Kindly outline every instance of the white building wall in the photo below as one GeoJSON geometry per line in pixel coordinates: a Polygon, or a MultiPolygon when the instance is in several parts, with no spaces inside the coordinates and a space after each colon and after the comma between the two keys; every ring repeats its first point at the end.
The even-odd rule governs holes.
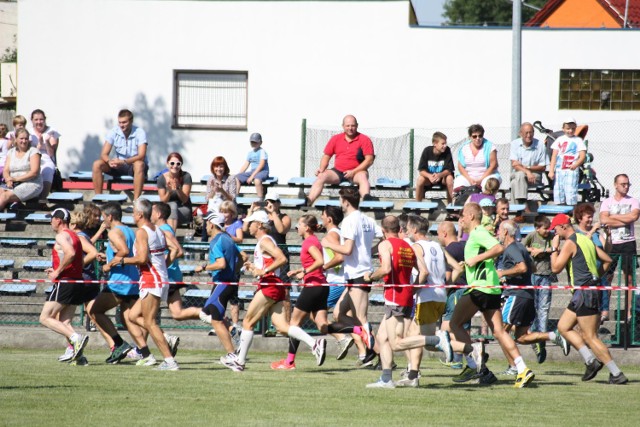
{"type": "MultiPolygon", "coordinates": [[[[306,117],[310,124],[338,126],[344,114],[356,114],[362,129],[386,127],[464,127],[474,122],[490,127],[510,127],[511,77],[511,31],[503,29],[441,29],[408,27],[408,2],[291,2],[84,0],[19,0],[19,113],[27,115],[36,107],[46,111],[49,123],[63,134],[58,161],[64,175],[76,168],[87,168],[97,156],[105,135],[120,108],[131,108],[149,133],[149,149],[154,173],[172,148],[182,152],[188,169],[197,177],[207,172],[212,157],[224,154],[234,171],[240,166],[249,147],[248,134],[262,132],[272,172],[283,180],[298,175],[301,119],[306,117]],[[245,70],[249,72],[249,123],[247,131],[171,130],[173,69],[245,70]]],[[[574,115],[582,122],[637,118],[637,112],[614,112],[558,111],[559,68],[597,68],[640,69],[640,56],[628,53],[631,46],[640,46],[640,31],[554,31],[526,30],[523,35],[523,120],[538,120],[556,128],[566,115],[574,115]]]]}

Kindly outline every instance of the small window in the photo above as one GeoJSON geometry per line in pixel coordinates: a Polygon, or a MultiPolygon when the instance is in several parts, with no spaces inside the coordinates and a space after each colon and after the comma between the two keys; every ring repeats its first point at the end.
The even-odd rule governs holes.
{"type": "Polygon", "coordinates": [[[173,128],[233,129],[242,130],[247,130],[247,95],[248,71],[210,71],[188,70],[174,70],[174,95],[173,128]]]}
{"type": "Polygon", "coordinates": [[[640,110],[640,70],[560,70],[559,109],[592,110],[640,110]]]}

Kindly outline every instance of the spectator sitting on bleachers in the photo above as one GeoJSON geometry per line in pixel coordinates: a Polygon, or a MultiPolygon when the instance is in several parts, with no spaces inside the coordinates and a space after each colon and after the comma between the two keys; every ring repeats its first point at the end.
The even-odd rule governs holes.
{"type": "Polygon", "coordinates": [[[58,148],[60,136],[58,132],[47,125],[45,113],[39,109],[35,109],[31,115],[31,120],[33,129],[32,133],[36,138],[37,142],[35,146],[41,154],[41,160],[40,171],[43,182],[43,188],[39,199],[46,199],[50,192],[54,178],[56,167],[56,153],[58,148]]]}
{"type": "Polygon", "coordinates": [[[525,204],[527,202],[528,186],[541,184],[542,180],[542,176],[548,163],[545,146],[543,142],[533,138],[534,132],[533,126],[529,123],[525,122],[521,126],[519,134],[521,137],[511,142],[510,152],[511,170],[511,203],[525,204]]]}
{"type": "Polygon", "coordinates": [[[38,197],[42,190],[42,178],[40,174],[40,160],[41,156],[37,149],[30,145],[29,132],[25,129],[19,129],[16,133],[16,143],[14,147],[9,150],[5,162],[3,173],[5,183],[3,188],[0,189],[0,211],[4,209],[8,204],[15,202],[23,202],[38,197]]]}
{"type": "Polygon", "coordinates": [[[182,170],[183,160],[182,156],[176,152],[171,152],[167,158],[167,165],[168,171],[160,175],[157,180],[158,194],[161,201],[168,204],[171,209],[171,213],[166,222],[176,231],[179,223],[190,222],[192,217],[192,211],[190,195],[192,184],[192,178],[190,173],[182,170]]]}
{"type": "Polygon", "coordinates": [[[342,122],[344,132],[333,136],[326,145],[319,167],[316,173],[317,178],[311,188],[306,200],[308,206],[312,205],[321,194],[325,184],[337,184],[348,181],[358,185],[361,198],[369,195],[370,189],[368,170],[374,162],[374,150],[372,141],[369,137],[358,132],[358,124],[356,118],[351,115],[346,115],[342,122]],[[328,169],[330,159],[335,155],[334,168],[328,169]]]}
{"type": "Polygon", "coordinates": [[[8,132],[8,128],[6,124],[0,122],[0,184],[3,180],[2,174],[6,157],[8,151],[11,147],[11,141],[7,137],[8,132]]]}
{"type": "Polygon", "coordinates": [[[235,175],[236,187],[236,194],[240,193],[240,188],[242,184],[255,185],[256,193],[261,200],[264,196],[264,192],[263,181],[269,178],[269,173],[268,156],[265,150],[261,147],[262,143],[262,138],[260,133],[253,133],[250,137],[250,141],[251,149],[247,155],[245,161],[241,167],[239,173],[235,175]]]}
{"type": "Polygon", "coordinates": [[[455,177],[453,186],[455,190],[461,187],[474,186],[478,186],[483,187],[488,178],[493,177],[502,182],[498,169],[497,150],[495,146],[488,140],[484,139],[484,128],[479,124],[473,124],[468,129],[469,140],[462,145],[458,153],[458,170],[459,174],[455,177]]]}
{"type": "Polygon", "coordinates": [[[117,177],[126,175],[134,177],[134,201],[140,197],[148,170],[148,162],[146,154],[148,144],[146,134],[143,129],[133,125],[133,113],[123,108],[118,114],[118,125],[108,133],[102,149],[101,156],[93,164],[93,183],[95,194],[102,194],[104,180],[103,172],[117,177]],[[115,148],[115,157],[110,159],[111,148],[115,148]]]}
{"type": "Polygon", "coordinates": [[[451,150],[447,145],[447,136],[441,132],[434,132],[432,139],[432,146],[425,147],[421,156],[418,167],[419,174],[416,183],[416,201],[421,202],[424,197],[426,188],[430,188],[435,185],[439,185],[446,186],[447,196],[447,203],[452,203],[454,166],[451,150]]]}
{"type": "Polygon", "coordinates": [[[208,180],[206,189],[208,204],[208,211],[215,211],[219,210],[219,205],[224,201],[229,201],[234,202],[237,192],[237,184],[235,179],[230,176],[230,170],[225,158],[221,156],[217,156],[212,161],[210,166],[211,176],[208,180]]]}

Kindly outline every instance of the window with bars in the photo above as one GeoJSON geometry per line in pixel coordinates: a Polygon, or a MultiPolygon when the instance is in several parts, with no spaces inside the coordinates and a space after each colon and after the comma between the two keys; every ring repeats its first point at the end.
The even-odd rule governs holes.
{"type": "Polygon", "coordinates": [[[174,70],[174,91],[173,128],[234,129],[247,130],[247,102],[248,72],[244,71],[212,71],[190,70],[174,70]]]}
{"type": "Polygon", "coordinates": [[[593,110],[640,110],[640,70],[609,70],[560,70],[560,85],[559,108],[564,109],[593,110]]]}

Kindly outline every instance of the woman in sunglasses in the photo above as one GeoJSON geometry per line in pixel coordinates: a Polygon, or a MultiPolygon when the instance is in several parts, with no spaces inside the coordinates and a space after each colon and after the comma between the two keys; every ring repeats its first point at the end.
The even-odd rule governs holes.
{"type": "Polygon", "coordinates": [[[167,158],[167,165],[168,171],[160,175],[157,180],[158,194],[161,201],[168,204],[171,208],[171,213],[167,222],[175,231],[179,223],[185,223],[191,221],[191,214],[192,210],[191,206],[190,195],[192,184],[192,176],[187,172],[182,170],[183,160],[182,156],[176,152],[171,152],[167,158]]]}
{"type": "Polygon", "coordinates": [[[488,179],[492,177],[497,179],[501,184],[502,180],[498,171],[497,148],[488,140],[484,138],[484,128],[478,124],[473,124],[468,129],[468,134],[469,138],[461,147],[458,152],[458,173],[454,180],[454,192],[461,187],[476,186],[482,189],[488,179]]]}

